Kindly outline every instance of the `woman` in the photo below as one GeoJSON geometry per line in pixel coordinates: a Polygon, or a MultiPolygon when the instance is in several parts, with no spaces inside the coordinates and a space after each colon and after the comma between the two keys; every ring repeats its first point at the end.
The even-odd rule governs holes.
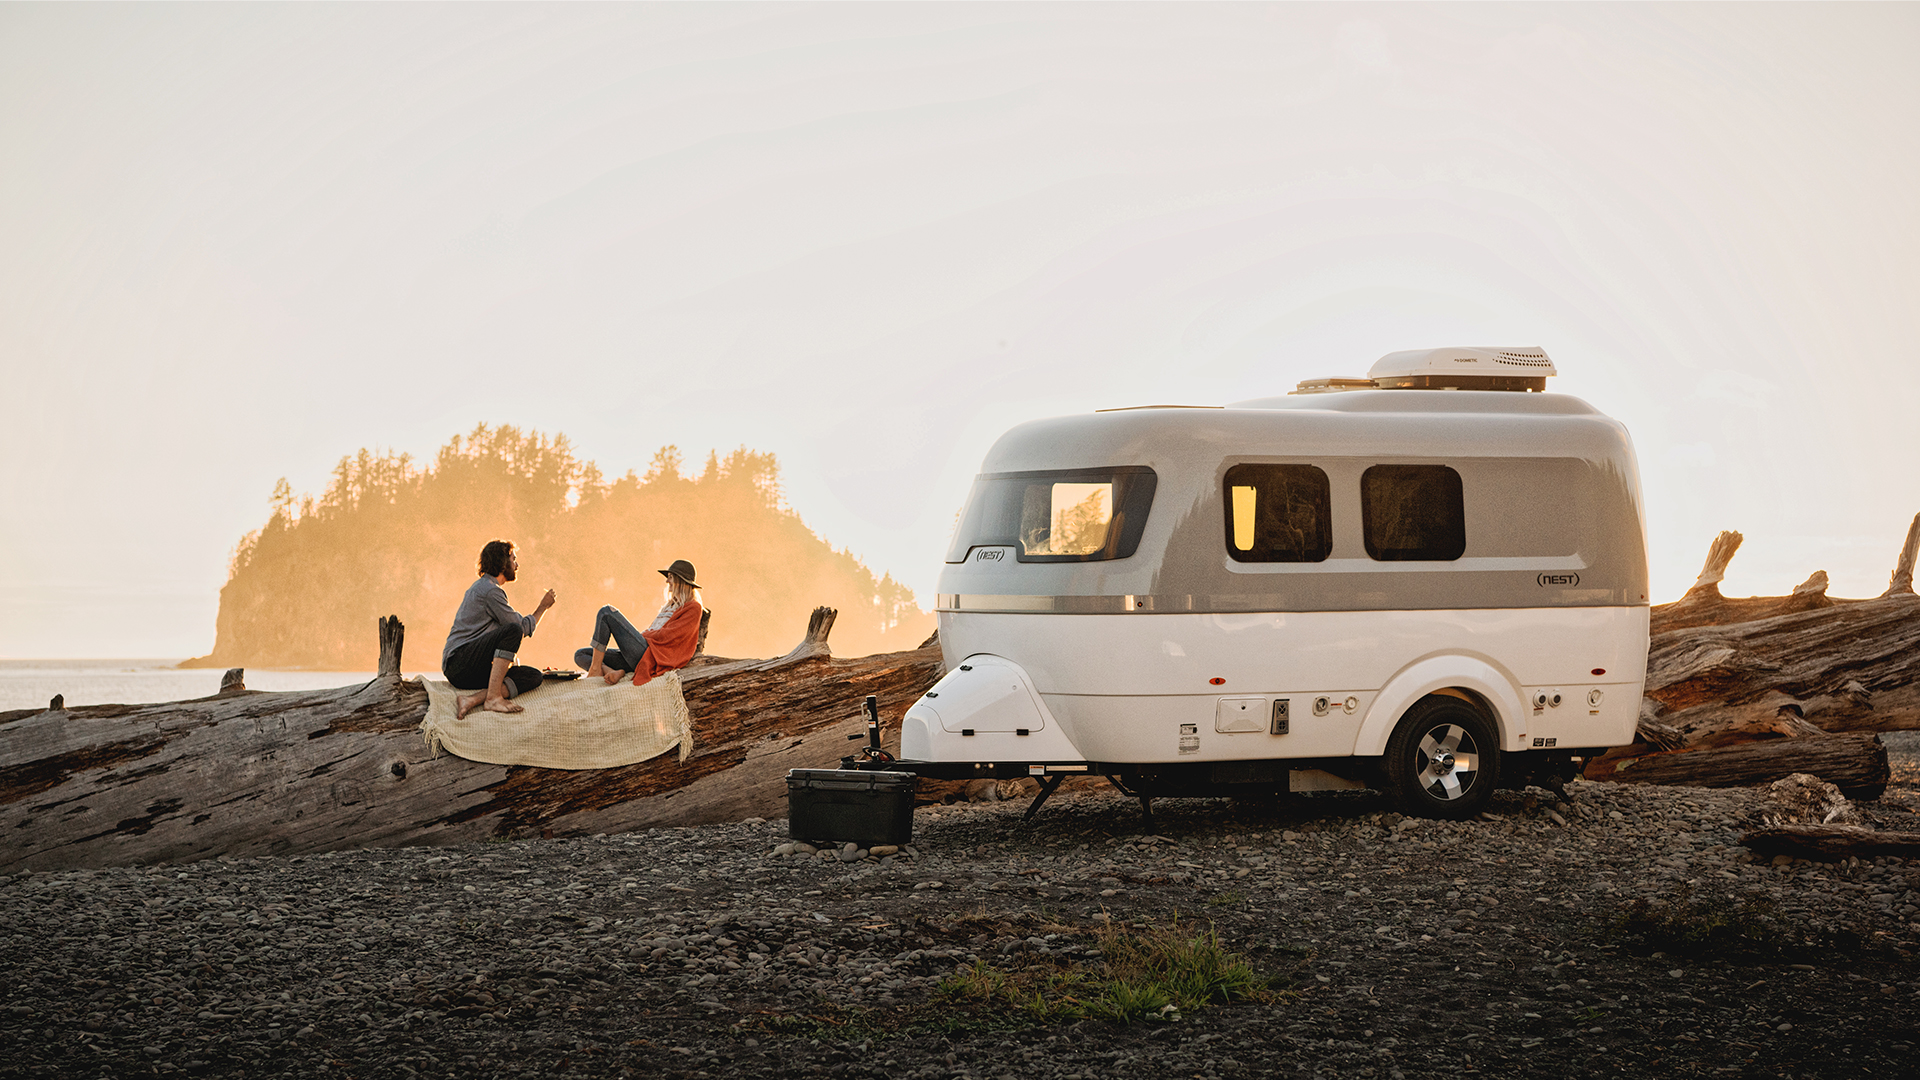
{"type": "Polygon", "coordinates": [[[634,685],[642,685],[659,674],[683,667],[691,660],[697,648],[702,611],[693,565],[685,559],[674,561],[668,569],[659,571],[666,579],[666,601],[647,630],[639,631],[614,606],[604,606],[597,612],[591,647],[577,650],[575,660],[589,677],[600,676],[611,686],[631,671],[634,685]],[[617,647],[608,649],[609,638],[617,647]]]}

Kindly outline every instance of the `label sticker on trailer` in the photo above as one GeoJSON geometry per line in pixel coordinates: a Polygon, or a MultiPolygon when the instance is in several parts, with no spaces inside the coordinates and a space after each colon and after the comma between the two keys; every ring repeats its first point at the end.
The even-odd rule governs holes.
{"type": "Polygon", "coordinates": [[[1182,724],[1180,728],[1180,734],[1178,754],[1183,755],[1198,754],[1200,741],[1197,724],[1182,724]]]}

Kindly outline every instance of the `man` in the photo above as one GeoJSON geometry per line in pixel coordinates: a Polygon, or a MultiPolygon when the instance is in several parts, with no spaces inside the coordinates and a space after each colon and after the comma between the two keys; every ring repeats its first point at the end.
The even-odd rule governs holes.
{"type": "Polygon", "coordinates": [[[517,578],[517,555],[511,542],[495,539],[484,546],[478,560],[479,577],[467,591],[458,610],[443,651],[443,673],[454,689],[474,692],[458,697],[456,715],[463,718],[477,707],[500,713],[520,713],[524,708],[510,699],[539,687],[543,677],[539,670],[513,663],[522,639],[532,636],[544,612],[556,602],[554,590],[546,590],[533,614],[522,616],[510,606],[502,585],[517,578]]]}

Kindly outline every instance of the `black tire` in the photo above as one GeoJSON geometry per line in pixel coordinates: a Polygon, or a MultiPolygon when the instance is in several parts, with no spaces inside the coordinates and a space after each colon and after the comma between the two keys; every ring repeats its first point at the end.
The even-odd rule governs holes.
{"type": "Polygon", "coordinates": [[[1434,695],[1423,698],[1407,711],[1389,739],[1382,765],[1389,797],[1411,816],[1440,819],[1464,819],[1479,813],[1486,805],[1499,779],[1500,755],[1495,727],[1481,711],[1460,698],[1434,695]]]}

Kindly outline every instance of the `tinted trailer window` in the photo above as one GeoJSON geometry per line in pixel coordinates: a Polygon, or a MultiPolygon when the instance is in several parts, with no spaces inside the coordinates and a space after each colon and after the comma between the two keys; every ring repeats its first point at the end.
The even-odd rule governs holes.
{"type": "Polygon", "coordinates": [[[1361,483],[1364,541],[1368,556],[1379,561],[1450,561],[1460,558],[1466,549],[1463,491],[1459,473],[1443,465],[1374,465],[1364,472],[1361,483]]]}
{"type": "Polygon", "coordinates": [[[1326,473],[1316,466],[1301,464],[1239,464],[1228,469],[1225,477],[1228,555],[1239,562],[1322,562],[1332,550],[1330,485],[1326,473]]]}

